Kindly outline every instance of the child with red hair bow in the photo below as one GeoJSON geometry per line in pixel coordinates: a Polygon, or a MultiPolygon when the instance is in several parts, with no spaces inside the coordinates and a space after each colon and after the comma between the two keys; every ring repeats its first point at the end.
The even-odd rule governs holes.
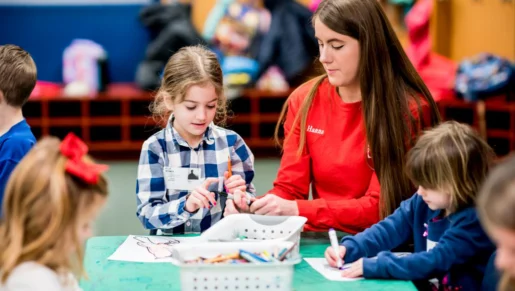
{"type": "Polygon", "coordinates": [[[15,290],[80,290],[76,279],[84,274],[82,266],[83,256],[82,246],[86,239],[91,236],[91,224],[104,204],[107,196],[107,181],[102,173],[107,170],[108,166],[94,163],[87,154],[88,148],[80,139],[71,133],[62,142],[52,137],[45,137],[33,147],[14,170],[7,184],[3,209],[3,219],[0,225],[0,250],[0,264],[1,274],[0,289],[15,290]]]}

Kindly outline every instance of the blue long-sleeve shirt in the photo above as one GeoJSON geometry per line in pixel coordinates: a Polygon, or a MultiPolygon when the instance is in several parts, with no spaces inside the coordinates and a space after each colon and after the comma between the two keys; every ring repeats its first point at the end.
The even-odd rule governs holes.
{"type": "Polygon", "coordinates": [[[363,257],[364,278],[373,278],[416,280],[437,278],[442,285],[460,290],[480,290],[481,282],[488,259],[494,250],[494,246],[481,227],[475,208],[471,207],[461,210],[446,217],[442,217],[442,210],[432,211],[417,193],[411,198],[402,202],[399,208],[390,216],[361,233],[356,235],[343,238],[341,244],[347,248],[344,260],[347,264],[363,257]],[[414,241],[414,254],[402,257],[396,257],[390,250],[406,242],[411,236],[414,241]]]}
{"type": "Polygon", "coordinates": [[[3,201],[4,191],[11,173],[21,160],[32,147],[36,143],[36,139],[33,134],[29,126],[24,119],[13,126],[4,134],[0,136],[0,211],[3,201]]]}
{"type": "Polygon", "coordinates": [[[496,268],[494,262],[495,262],[496,252],[494,252],[490,258],[490,259],[486,267],[482,285],[482,291],[497,291],[498,289],[498,285],[500,278],[501,274],[500,273],[496,268]]]}

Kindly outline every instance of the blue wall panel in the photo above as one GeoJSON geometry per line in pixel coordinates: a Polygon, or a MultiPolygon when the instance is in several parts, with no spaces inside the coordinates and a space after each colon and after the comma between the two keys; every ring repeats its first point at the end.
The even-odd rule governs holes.
{"type": "Polygon", "coordinates": [[[23,5],[0,5],[0,44],[12,43],[19,45],[31,53],[38,68],[38,79],[47,81],[62,82],[62,55],[65,48],[76,38],[83,38],[90,39],[102,45],[106,50],[109,56],[109,65],[110,75],[113,82],[133,82],[137,65],[142,59],[149,40],[149,35],[138,19],[138,14],[145,4],[110,5],[47,5],[43,6],[23,5]]]}

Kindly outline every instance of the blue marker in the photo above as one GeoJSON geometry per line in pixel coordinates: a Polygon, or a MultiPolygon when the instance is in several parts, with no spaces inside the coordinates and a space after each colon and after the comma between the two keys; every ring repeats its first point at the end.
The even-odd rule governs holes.
{"type": "Polygon", "coordinates": [[[259,256],[254,255],[253,253],[242,250],[240,250],[240,256],[252,263],[267,263],[268,261],[264,259],[259,256]]]}

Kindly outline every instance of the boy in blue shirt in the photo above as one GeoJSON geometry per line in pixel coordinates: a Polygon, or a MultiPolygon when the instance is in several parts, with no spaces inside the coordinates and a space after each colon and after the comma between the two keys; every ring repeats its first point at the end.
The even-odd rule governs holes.
{"type": "Polygon", "coordinates": [[[2,204],[5,188],[8,180],[11,173],[20,161],[36,142],[36,139],[31,131],[22,114],[22,107],[27,101],[31,93],[35,86],[37,78],[37,71],[36,66],[30,54],[18,46],[12,45],[4,45],[0,47],[0,206],[2,204]]]}

